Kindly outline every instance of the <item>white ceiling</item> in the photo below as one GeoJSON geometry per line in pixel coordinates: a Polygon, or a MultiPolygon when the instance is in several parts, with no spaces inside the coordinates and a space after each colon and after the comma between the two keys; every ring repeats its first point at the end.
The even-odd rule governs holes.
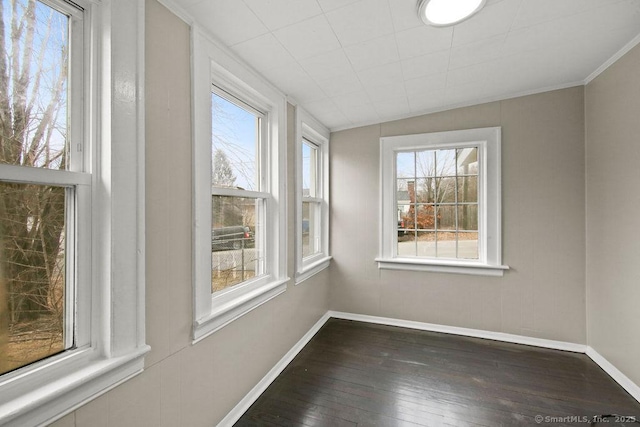
{"type": "Polygon", "coordinates": [[[453,27],[439,28],[425,26],[416,14],[416,0],[173,0],[177,4],[250,65],[332,130],[341,129],[527,93],[580,83],[640,33],[640,0],[488,0],[485,8],[472,18],[453,27]]]}

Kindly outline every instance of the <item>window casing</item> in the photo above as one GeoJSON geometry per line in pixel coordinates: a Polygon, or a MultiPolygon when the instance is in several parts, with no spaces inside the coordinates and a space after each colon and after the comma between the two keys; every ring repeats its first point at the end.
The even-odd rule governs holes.
{"type": "MultiPolygon", "coordinates": [[[[9,426],[40,425],[54,421],[82,403],[141,371],[144,365],[144,355],[150,348],[144,344],[144,151],[142,99],[135,95],[143,85],[143,55],[142,48],[144,14],[143,1],[124,2],[76,0],[41,0],[35,7],[49,7],[68,17],[68,70],[66,111],[59,114],[67,117],[66,166],[38,167],[0,164],[0,181],[18,186],[50,187],[64,189],[64,227],[61,235],[64,242],[64,256],[57,262],[64,270],[63,348],[59,353],[24,366],[0,376],[0,424],[9,426]],[[122,36],[116,40],[108,36],[112,31],[122,36]],[[120,87],[134,88],[125,94],[120,87]]],[[[35,227],[36,218],[28,220],[28,228],[35,227]]]]}
{"type": "Polygon", "coordinates": [[[225,325],[286,290],[286,275],[285,192],[285,99],[283,95],[248,70],[224,48],[211,40],[195,27],[192,33],[194,52],[194,76],[193,93],[195,118],[193,155],[194,179],[194,318],[193,341],[197,342],[225,325]],[[227,100],[255,118],[257,131],[255,170],[247,175],[253,176],[241,185],[213,185],[216,132],[213,128],[212,93],[227,100]],[[241,241],[240,247],[229,246],[216,240],[221,229],[230,225],[217,214],[229,204],[234,201],[237,214],[237,226],[248,226],[249,237],[241,241]],[[222,286],[217,286],[219,273],[227,267],[219,267],[224,252],[233,257],[225,261],[236,278],[222,286]],[[247,213],[255,217],[247,222],[247,213]]]}
{"type": "Polygon", "coordinates": [[[328,267],[331,259],[329,252],[329,184],[328,180],[329,160],[329,131],[298,106],[297,109],[296,168],[297,172],[296,189],[296,284],[328,267]]]}
{"type": "Polygon", "coordinates": [[[379,268],[416,270],[501,276],[506,268],[501,262],[500,143],[500,128],[478,129],[381,138],[381,177],[382,221],[380,255],[378,259],[379,268]]]}

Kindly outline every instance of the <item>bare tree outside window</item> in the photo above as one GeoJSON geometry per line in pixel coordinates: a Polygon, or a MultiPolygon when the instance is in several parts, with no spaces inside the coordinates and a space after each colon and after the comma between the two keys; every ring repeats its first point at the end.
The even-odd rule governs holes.
{"type": "Polygon", "coordinates": [[[473,147],[459,149],[445,149],[399,152],[396,156],[397,173],[396,195],[398,218],[397,250],[400,255],[409,256],[478,259],[478,172],[477,149],[473,147]]]}
{"type": "Polygon", "coordinates": [[[264,204],[262,199],[246,191],[258,192],[262,190],[258,173],[260,169],[260,148],[262,116],[236,99],[223,97],[213,92],[212,97],[212,170],[211,182],[212,196],[212,292],[217,292],[236,285],[262,274],[264,255],[260,246],[262,215],[264,204]]]}
{"type": "MultiPolygon", "coordinates": [[[[63,187],[13,182],[0,182],[0,374],[64,350],[65,238],[65,199],[67,190],[63,187]]],[[[67,133],[68,125],[68,110],[69,25],[67,16],[35,0],[2,0],[0,6],[0,164],[66,170],[68,160],[67,133]]]]}

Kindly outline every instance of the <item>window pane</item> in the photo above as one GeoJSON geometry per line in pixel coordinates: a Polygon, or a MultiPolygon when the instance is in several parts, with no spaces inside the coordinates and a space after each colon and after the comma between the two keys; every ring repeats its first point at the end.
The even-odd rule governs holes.
{"type": "Polygon", "coordinates": [[[212,229],[211,240],[212,262],[212,293],[238,284],[257,276],[263,274],[264,256],[261,243],[262,230],[262,209],[263,201],[259,199],[221,196],[212,196],[212,229]]]}
{"type": "Polygon", "coordinates": [[[421,178],[417,180],[416,197],[418,203],[435,203],[436,199],[436,189],[437,187],[436,182],[437,178],[421,178]]]}
{"type": "Polygon", "coordinates": [[[407,228],[407,224],[405,221],[406,217],[409,212],[410,206],[411,205],[398,203],[397,206],[397,220],[398,222],[397,227],[400,231],[400,229],[405,229],[407,228]]]}
{"type": "Polygon", "coordinates": [[[415,157],[414,152],[398,152],[396,155],[396,162],[397,178],[415,178],[415,157]]]}
{"type": "Polygon", "coordinates": [[[437,225],[437,230],[456,230],[456,211],[455,206],[445,205],[446,206],[439,205],[436,207],[437,225]]]}
{"type": "Polygon", "coordinates": [[[429,177],[436,177],[435,160],[435,151],[421,151],[416,153],[416,177],[422,178],[429,177]]]}
{"type": "Polygon", "coordinates": [[[478,232],[458,232],[458,258],[471,259],[478,259],[478,232]]]}
{"type": "Polygon", "coordinates": [[[436,257],[436,232],[427,231],[418,231],[417,248],[417,256],[422,257],[436,257]]]}
{"type": "Polygon", "coordinates": [[[0,183],[0,374],[21,367],[64,350],[67,339],[65,333],[72,325],[65,325],[65,237],[67,233],[65,214],[66,188],[40,185],[9,183],[0,183]]]}
{"type": "Polygon", "coordinates": [[[68,118],[68,72],[69,60],[68,17],[41,3],[19,0],[14,2],[4,2],[5,8],[1,17],[5,31],[4,37],[5,43],[3,61],[14,59],[9,65],[16,68],[7,73],[6,92],[2,94],[4,107],[3,118],[0,122],[0,163],[56,169],[66,169],[68,161],[67,154],[68,118]],[[9,30],[13,27],[22,29],[14,34],[9,30]]]}
{"type": "Polygon", "coordinates": [[[442,232],[438,231],[436,236],[437,240],[437,257],[442,258],[456,258],[456,235],[455,231],[446,231],[442,232]]]}
{"type": "Polygon", "coordinates": [[[401,257],[416,257],[416,230],[407,230],[405,231],[398,231],[397,246],[397,255],[401,257]]]}
{"type": "Polygon", "coordinates": [[[321,252],[319,225],[320,211],[321,206],[319,203],[309,202],[302,202],[302,254],[303,258],[321,252]]]}
{"type": "Polygon", "coordinates": [[[478,231],[478,205],[473,204],[471,205],[458,205],[458,229],[461,230],[478,231]]]}
{"type": "Polygon", "coordinates": [[[461,177],[457,178],[458,186],[457,190],[458,192],[458,203],[476,203],[478,200],[478,176],[468,176],[466,177],[461,177]]]}
{"type": "Polygon", "coordinates": [[[400,219],[405,228],[412,229],[431,230],[435,228],[434,205],[398,205],[398,210],[402,209],[402,215],[400,219]]]}
{"type": "Polygon", "coordinates": [[[444,150],[436,150],[436,168],[437,176],[456,176],[456,149],[446,149],[444,150]]]}
{"type": "Polygon", "coordinates": [[[304,141],[302,142],[302,178],[303,196],[318,197],[317,172],[317,166],[318,168],[317,159],[318,159],[317,152],[318,151],[316,147],[304,141]]]}
{"type": "Polygon", "coordinates": [[[469,147],[471,148],[457,149],[457,167],[458,175],[478,175],[478,164],[477,147],[469,147]]]}
{"type": "Polygon", "coordinates": [[[437,197],[437,201],[440,203],[455,203],[456,199],[456,191],[455,187],[456,183],[456,177],[440,177],[435,180],[436,185],[437,197]]]}
{"type": "Polygon", "coordinates": [[[478,147],[428,150],[397,153],[396,197],[398,221],[397,230],[398,256],[408,256],[454,258],[460,257],[478,259],[477,235],[478,229],[478,189],[479,185],[478,168],[478,147]],[[459,250],[459,232],[464,238],[463,248],[459,250]]]}
{"type": "Polygon", "coordinates": [[[255,191],[261,191],[259,180],[259,153],[261,118],[256,114],[217,95],[212,93],[212,183],[213,187],[230,188],[238,188],[255,191]]]}

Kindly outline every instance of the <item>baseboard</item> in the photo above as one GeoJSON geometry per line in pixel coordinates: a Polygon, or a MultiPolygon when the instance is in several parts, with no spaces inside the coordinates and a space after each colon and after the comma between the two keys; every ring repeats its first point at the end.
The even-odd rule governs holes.
{"type": "Polygon", "coordinates": [[[276,364],[248,393],[219,423],[217,427],[222,427],[231,426],[237,422],[240,418],[287,366],[327,321],[331,317],[327,311],[311,328],[276,364]]]}
{"type": "Polygon", "coordinates": [[[588,346],[586,350],[586,354],[609,375],[635,399],[640,403],[640,387],[625,375],[606,359],[590,346],[588,346]]]}
{"type": "Polygon", "coordinates": [[[237,405],[232,409],[218,425],[218,427],[232,426],[249,408],[330,318],[349,320],[435,332],[513,343],[585,354],[589,357],[629,393],[633,397],[640,403],[640,387],[631,380],[592,348],[586,345],[497,332],[420,322],[391,318],[333,311],[327,311],[312,327],[283,357],[237,405]]]}
{"type": "Polygon", "coordinates": [[[435,324],[398,319],[341,312],[329,311],[329,316],[335,318],[402,327],[413,329],[457,335],[480,338],[552,349],[581,353],[586,353],[587,345],[558,341],[537,338],[518,335],[474,329],[435,324]]]}

